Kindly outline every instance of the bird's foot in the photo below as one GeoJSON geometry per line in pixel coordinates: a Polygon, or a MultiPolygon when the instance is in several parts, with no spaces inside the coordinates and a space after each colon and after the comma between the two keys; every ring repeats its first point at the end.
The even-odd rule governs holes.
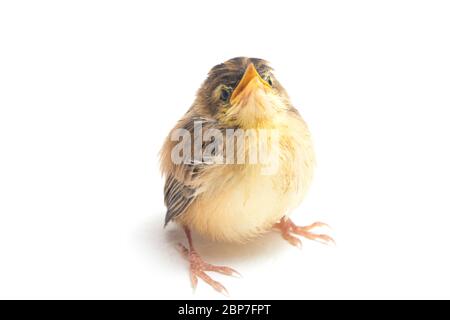
{"type": "Polygon", "coordinates": [[[188,260],[190,264],[190,277],[192,286],[195,290],[197,286],[199,277],[217,291],[227,296],[229,295],[227,289],[220,283],[214,280],[204,272],[210,271],[219,273],[230,276],[241,276],[240,273],[233,269],[225,266],[216,266],[205,262],[195,250],[190,250],[181,244],[178,244],[181,252],[188,260]]]}
{"type": "Polygon", "coordinates": [[[316,222],[308,226],[296,226],[290,218],[283,217],[280,221],[274,225],[274,228],[280,230],[282,237],[286,240],[291,244],[298,247],[302,246],[301,240],[297,237],[292,234],[294,234],[308,239],[313,240],[320,242],[324,244],[335,244],[335,241],[329,236],[325,234],[317,234],[310,232],[313,229],[320,227],[328,227],[328,225],[324,223],[320,222],[316,222]]]}

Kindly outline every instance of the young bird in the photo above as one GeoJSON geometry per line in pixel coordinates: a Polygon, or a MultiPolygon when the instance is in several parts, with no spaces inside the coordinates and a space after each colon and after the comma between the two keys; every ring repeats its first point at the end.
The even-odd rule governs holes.
{"type": "MultiPolygon", "coordinates": [[[[312,178],[315,159],[310,133],[305,122],[291,103],[287,93],[275,77],[272,69],[264,59],[240,57],[231,59],[212,68],[199,90],[192,106],[172,130],[165,141],[161,153],[161,167],[165,180],[164,192],[167,209],[165,225],[172,220],[183,226],[188,242],[188,247],[179,245],[182,252],[189,261],[192,286],[196,287],[199,277],[219,292],[226,292],[225,287],[208,276],[204,271],[213,271],[228,275],[238,274],[234,269],[223,266],[214,266],[204,261],[194,249],[190,229],[213,240],[243,243],[267,232],[273,228],[279,230],[284,239],[293,245],[301,245],[300,239],[296,235],[330,244],[334,240],[327,235],[311,233],[311,229],[326,225],[319,222],[303,227],[295,225],[287,216],[300,204],[308,189],[312,178]],[[262,129],[276,134],[277,139],[270,138],[263,142],[276,157],[277,167],[271,172],[263,172],[268,164],[250,162],[247,156],[243,162],[227,161],[214,161],[237,145],[234,136],[225,134],[229,130],[249,131],[262,129]],[[220,140],[216,137],[204,137],[207,131],[223,133],[223,144],[217,146],[209,159],[191,159],[195,143],[200,142],[201,154],[206,152],[208,141],[220,140]],[[184,161],[174,161],[174,151],[180,148],[175,132],[188,132],[192,138],[181,156],[184,161]],[[196,132],[196,124],[201,123],[202,133],[196,132]],[[269,142],[277,142],[274,148],[269,142]]],[[[247,137],[244,144],[237,147],[237,151],[248,153],[250,148],[247,137]]],[[[236,160],[235,154],[231,160],[236,160]]]]}

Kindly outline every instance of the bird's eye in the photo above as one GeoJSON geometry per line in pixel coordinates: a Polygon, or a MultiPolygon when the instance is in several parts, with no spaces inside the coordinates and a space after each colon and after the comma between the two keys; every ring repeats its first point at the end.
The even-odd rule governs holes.
{"type": "Polygon", "coordinates": [[[265,80],[266,80],[266,81],[271,87],[273,84],[272,80],[270,76],[267,76],[265,80]]]}
{"type": "Polygon", "coordinates": [[[227,88],[222,88],[221,91],[220,95],[220,99],[223,101],[227,101],[229,99],[230,95],[230,90],[227,88]]]}

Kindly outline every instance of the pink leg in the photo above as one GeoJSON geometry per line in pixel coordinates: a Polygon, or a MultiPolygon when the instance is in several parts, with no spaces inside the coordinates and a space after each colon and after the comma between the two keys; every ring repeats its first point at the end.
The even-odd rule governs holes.
{"type": "Polygon", "coordinates": [[[224,286],[220,283],[214,280],[204,272],[208,271],[217,272],[222,274],[232,276],[230,275],[241,276],[236,270],[225,266],[216,266],[208,263],[203,260],[194,248],[190,230],[186,227],[184,227],[184,231],[188,240],[189,249],[180,243],[178,245],[182,254],[187,258],[190,264],[190,276],[192,285],[194,289],[197,287],[198,281],[198,277],[215,289],[217,291],[228,296],[228,292],[224,286]]]}

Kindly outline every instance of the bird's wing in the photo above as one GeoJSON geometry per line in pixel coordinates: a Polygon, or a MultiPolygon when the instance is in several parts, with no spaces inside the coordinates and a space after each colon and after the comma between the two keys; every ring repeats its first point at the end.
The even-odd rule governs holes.
{"type": "MultiPolygon", "coordinates": [[[[164,189],[164,197],[167,210],[165,218],[165,225],[167,225],[170,221],[184,213],[189,206],[201,192],[198,178],[206,168],[210,168],[215,165],[207,162],[196,162],[196,160],[189,160],[180,165],[177,169],[183,171],[182,177],[169,173],[167,176],[164,189]]],[[[194,121],[201,121],[203,126],[203,130],[215,126],[215,121],[197,117],[193,117],[188,122],[183,125],[183,128],[193,133],[194,129],[194,121]]],[[[202,144],[202,150],[206,145],[202,144]]]]}
{"type": "Polygon", "coordinates": [[[195,189],[187,186],[181,182],[176,179],[173,175],[172,175],[167,178],[165,185],[164,192],[164,198],[167,209],[165,220],[165,226],[173,219],[183,213],[187,207],[191,204],[195,197],[195,189]]]}

